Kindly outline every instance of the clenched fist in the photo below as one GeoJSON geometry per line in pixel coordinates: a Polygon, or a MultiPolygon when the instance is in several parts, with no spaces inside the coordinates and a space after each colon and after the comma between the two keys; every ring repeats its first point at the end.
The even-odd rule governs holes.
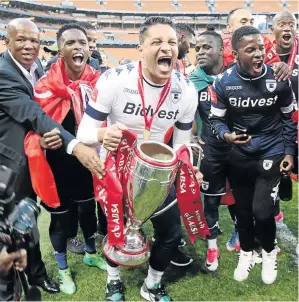
{"type": "Polygon", "coordinates": [[[106,128],[103,136],[103,140],[102,143],[103,147],[110,151],[116,151],[120,142],[122,138],[122,131],[128,129],[126,126],[120,123],[118,123],[111,125],[112,126],[106,128]]]}

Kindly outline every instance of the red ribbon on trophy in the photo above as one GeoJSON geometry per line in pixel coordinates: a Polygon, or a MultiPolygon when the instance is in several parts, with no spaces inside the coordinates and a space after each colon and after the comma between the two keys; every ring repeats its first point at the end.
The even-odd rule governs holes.
{"type": "Polygon", "coordinates": [[[181,214],[185,226],[191,242],[194,243],[197,238],[205,239],[207,235],[210,234],[204,214],[200,192],[200,188],[195,176],[192,165],[190,161],[190,151],[184,144],[177,152],[178,157],[180,162],[176,183],[176,192],[178,204],[181,214]]]}
{"type": "MultiPolygon", "coordinates": [[[[124,218],[123,187],[126,185],[128,176],[124,168],[127,164],[128,156],[136,141],[136,135],[129,131],[125,130],[121,141],[116,152],[109,152],[105,162],[106,170],[106,175],[103,179],[99,179],[94,174],[93,178],[95,197],[102,207],[107,217],[108,225],[108,240],[110,245],[124,247],[124,218]]],[[[200,188],[195,176],[192,165],[190,161],[189,151],[186,146],[182,146],[177,152],[178,158],[180,163],[176,183],[176,190],[178,203],[182,217],[190,239],[192,243],[198,238],[204,239],[210,234],[204,214],[200,193],[200,188]]],[[[128,194],[131,192],[130,187],[128,194]]]]}

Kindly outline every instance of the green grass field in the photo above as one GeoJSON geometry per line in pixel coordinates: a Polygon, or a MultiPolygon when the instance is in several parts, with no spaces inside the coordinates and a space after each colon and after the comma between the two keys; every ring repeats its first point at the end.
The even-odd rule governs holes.
{"type": "MultiPolygon", "coordinates": [[[[174,300],[179,301],[292,301],[298,301],[298,268],[294,262],[291,251],[279,241],[281,252],[278,257],[278,277],[275,283],[271,285],[263,285],[261,278],[261,265],[256,265],[245,282],[238,282],[233,280],[233,272],[237,264],[237,254],[226,251],[225,244],[232,232],[232,226],[226,206],[220,208],[220,223],[223,234],[219,236],[219,245],[221,253],[219,269],[214,273],[207,273],[204,268],[204,262],[206,243],[200,240],[193,245],[188,243],[184,250],[194,257],[195,261],[187,268],[178,268],[174,266],[170,266],[165,273],[163,278],[167,285],[168,290],[174,300]]],[[[97,301],[104,300],[104,291],[106,280],[106,273],[96,268],[90,268],[83,264],[81,255],[74,255],[69,252],[68,257],[69,266],[73,273],[77,288],[77,292],[71,296],[60,293],[55,295],[43,294],[43,299],[50,301],[97,301]]],[[[58,272],[52,247],[48,236],[49,214],[43,209],[39,222],[43,258],[50,276],[57,279],[58,272]]],[[[122,268],[122,278],[126,287],[126,301],[141,301],[139,291],[147,272],[147,265],[132,269],[122,268]]],[[[298,237],[298,186],[294,184],[293,201],[280,203],[285,216],[284,221],[290,229],[294,236],[298,237]]],[[[145,228],[148,235],[152,235],[152,228],[149,222],[145,228]]],[[[100,237],[97,241],[100,245],[100,237]]]]}

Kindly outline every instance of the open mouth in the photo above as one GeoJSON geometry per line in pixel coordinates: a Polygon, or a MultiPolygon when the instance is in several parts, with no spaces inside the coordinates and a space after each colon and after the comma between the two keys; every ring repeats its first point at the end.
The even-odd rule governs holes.
{"type": "Polygon", "coordinates": [[[171,67],[172,59],[172,58],[168,56],[163,56],[165,57],[160,57],[158,60],[158,66],[160,67],[161,71],[169,71],[171,67]]]}
{"type": "Polygon", "coordinates": [[[284,34],[282,37],[283,42],[288,43],[291,41],[291,35],[289,34],[284,34]]]}
{"type": "Polygon", "coordinates": [[[22,55],[24,56],[23,57],[27,59],[32,59],[34,55],[30,53],[26,53],[22,55]]]}
{"type": "Polygon", "coordinates": [[[73,62],[77,65],[81,65],[83,61],[84,57],[83,54],[79,53],[74,55],[73,54],[72,60],[73,58],[73,62]]]}
{"type": "Polygon", "coordinates": [[[262,72],[263,60],[258,60],[260,61],[255,61],[253,64],[253,68],[256,73],[258,73],[262,72]]]}

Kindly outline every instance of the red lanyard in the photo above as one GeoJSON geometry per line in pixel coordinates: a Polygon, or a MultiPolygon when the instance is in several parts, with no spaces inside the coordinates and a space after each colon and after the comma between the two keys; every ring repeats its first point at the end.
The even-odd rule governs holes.
{"type": "MultiPolygon", "coordinates": [[[[293,71],[295,58],[297,54],[297,46],[298,42],[297,37],[296,37],[293,44],[288,60],[288,63],[287,63],[291,71],[293,71]]],[[[275,42],[274,40],[273,44],[276,48],[276,40],[275,42]]],[[[277,55],[281,56],[284,54],[279,54],[277,55]]]]}
{"type": "Polygon", "coordinates": [[[157,105],[155,110],[154,111],[152,116],[148,119],[145,109],[145,103],[144,92],[143,81],[142,68],[141,61],[139,62],[138,71],[138,89],[141,99],[142,103],[142,107],[145,125],[144,138],[144,140],[149,140],[150,136],[150,131],[154,116],[158,111],[160,109],[169,93],[171,85],[171,77],[168,79],[160,95],[160,97],[157,105]]]}
{"type": "Polygon", "coordinates": [[[297,54],[297,44],[298,42],[296,38],[295,40],[292,47],[290,55],[288,61],[288,65],[291,71],[293,71],[295,58],[297,54]]]}

